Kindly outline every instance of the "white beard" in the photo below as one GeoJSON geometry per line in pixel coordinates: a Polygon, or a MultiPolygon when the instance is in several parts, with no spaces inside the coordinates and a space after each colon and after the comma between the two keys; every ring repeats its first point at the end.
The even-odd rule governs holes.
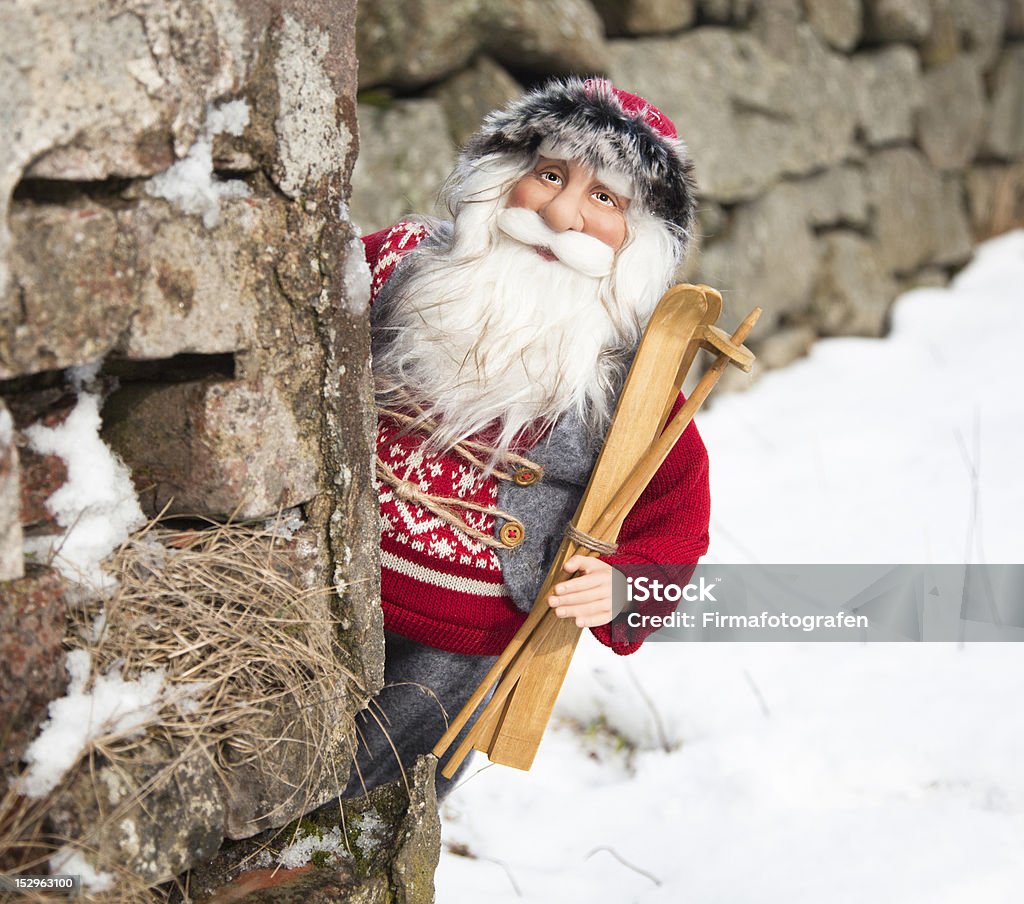
{"type": "Polygon", "coordinates": [[[673,270],[674,258],[656,241],[643,253],[661,258],[660,275],[646,271],[634,292],[624,292],[615,271],[622,258],[594,238],[573,234],[567,243],[551,232],[544,241],[530,215],[546,229],[538,216],[522,209],[506,210],[496,198],[490,203],[467,206],[456,218],[454,242],[449,246],[420,248],[404,266],[398,289],[387,300],[374,367],[379,405],[387,406],[417,405],[436,425],[430,445],[442,450],[497,424],[497,436],[487,436],[499,457],[526,428],[546,428],[565,412],[575,410],[588,426],[602,433],[610,418],[616,368],[621,368],[673,270]],[[560,260],[545,260],[532,245],[551,247],[560,260]],[[607,272],[604,276],[588,275],[562,262],[572,260],[589,273],[607,272]],[[622,305],[615,300],[628,293],[631,304],[622,305]],[[531,244],[509,238],[506,230],[531,244]]]}

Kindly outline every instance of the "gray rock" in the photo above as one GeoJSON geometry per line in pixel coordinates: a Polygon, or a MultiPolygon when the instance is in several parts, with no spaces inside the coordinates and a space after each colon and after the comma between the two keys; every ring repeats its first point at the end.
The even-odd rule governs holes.
{"type": "Polygon", "coordinates": [[[233,203],[230,209],[222,208],[220,222],[215,230],[196,229],[196,223],[167,205],[147,199],[118,214],[119,235],[131,244],[135,295],[133,317],[118,339],[117,350],[130,359],[151,360],[182,354],[222,354],[252,347],[255,343],[254,321],[258,310],[253,301],[262,290],[263,264],[268,242],[285,227],[283,206],[269,199],[250,199],[233,203]]]}
{"type": "Polygon", "coordinates": [[[767,370],[785,367],[808,354],[817,337],[816,330],[806,324],[783,328],[756,344],[757,361],[763,370],[767,370]]]}
{"type": "Polygon", "coordinates": [[[936,227],[934,265],[949,270],[961,267],[970,261],[973,251],[962,175],[944,174],[941,178],[942,187],[941,196],[941,204],[942,216],[946,219],[936,227]]]}
{"type": "Polygon", "coordinates": [[[984,145],[986,153],[1003,160],[1013,160],[1024,156],[1024,46],[1018,44],[1009,46],[1003,51],[994,73],[992,99],[984,145]]]}
{"type": "Polygon", "coordinates": [[[721,236],[728,229],[729,221],[729,214],[723,206],[712,201],[702,200],[697,211],[698,233],[702,240],[713,240],[721,236]]]}
{"type": "Polygon", "coordinates": [[[152,517],[166,508],[168,514],[202,513],[217,517],[257,518],[274,516],[279,510],[307,502],[321,489],[316,464],[318,448],[303,439],[293,410],[272,382],[207,380],[167,384],[127,384],[111,396],[104,408],[103,438],[128,464],[144,511],[152,517]]]}
{"type": "Polygon", "coordinates": [[[968,54],[979,63],[983,71],[987,71],[995,61],[1001,47],[1007,16],[1006,0],[974,0],[966,3],[959,0],[932,0],[932,24],[928,37],[920,46],[920,52],[926,67],[943,65],[950,62],[957,54],[968,54]]]}
{"type": "Polygon", "coordinates": [[[861,0],[805,0],[806,13],[809,23],[818,35],[833,48],[843,51],[850,51],[856,46],[861,37],[863,26],[863,10],[861,0]]]}
{"type": "Polygon", "coordinates": [[[732,214],[729,233],[704,247],[699,264],[699,280],[720,290],[725,304],[724,321],[730,323],[739,322],[755,304],[765,309],[757,328],[760,335],[768,335],[783,316],[803,311],[809,306],[817,268],[818,248],[808,221],[807,199],[800,186],[784,183],[756,201],[736,208],[732,214]]]}
{"type": "Polygon", "coordinates": [[[855,166],[839,166],[828,170],[799,182],[810,224],[818,228],[824,227],[849,226],[863,227],[867,225],[869,216],[867,190],[863,169],[855,166]]]}
{"type": "Polygon", "coordinates": [[[0,80],[5,86],[0,105],[0,299],[7,282],[8,204],[15,186],[24,176],[82,181],[147,176],[166,168],[174,151],[183,156],[201,128],[208,102],[234,94],[257,48],[247,15],[240,15],[229,1],[191,5],[186,21],[169,5],[148,7],[144,15],[131,11],[115,12],[98,0],[78,4],[71,13],[66,4],[50,0],[30,6],[14,5],[4,16],[4,52],[0,57],[0,80]]]}
{"type": "Polygon", "coordinates": [[[692,25],[696,19],[697,9],[697,0],[620,0],[594,0],[594,5],[604,22],[606,33],[610,36],[659,34],[679,31],[692,25]]]}
{"type": "MultiPolygon", "coordinates": [[[[194,897],[190,900],[236,901],[235,895],[241,895],[246,904],[366,904],[394,904],[394,896],[386,875],[376,873],[369,876],[361,876],[351,867],[343,863],[322,867],[309,863],[293,868],[266,868],[241,872],[235,882],[212,887],[218,898],[194,897]]],[[[197,888],[194,871],[190,876],[190,892],[197,888]]]]}
{"type": "Polygon", "coordinates": [[[814,289],[812,310],[820,333],[826,335],[882,336],[885,331],[887,311],[897,292],[896,284],[879,266],[875,249],[869,241],[856,233],[841,230],[826,234],[821,240],[821,263],[814,289]]]}
{"type": "Polygon", "coordinates": [[[822,47],[806,25],[795,33],[795,49],[788,60],[777,59],[752,37],[721,29],[703,28],[676,38],[652,38],[610,42],[610,73],[615,83],[627,85],[661,107],[672,118],[692,153],[702,197],[727,203],[755,198],[786,175],[803,175],[840,162],[850,154],[856,113],[849,101],[852,85],[850,65],[822,47]],[[810,82],[817,90],[806,91],[810,82]]]}
{"type": "Polygon", "coordinates": [[[970,224],[972,235],[977,242],[994,234],[993,225],[995,203],[1000,183],[1008,176],[1008,167],[996,165],[974,165],[965,175],[965,186],[970,224]]]}
{"type": "Polygon", "coordinates": [[[382,85],[409,90],[434,82],[465,67],[480,50],[518,71],[523,69],[545,74],[588,73],[604,69],[603,26],[594,8],[584,0],[463,0],[453,3],[442,0],[428,0],[412,5],[395,0],[384,0],[359,5],[356,36],[360,63],[359,84],[362,89],[382,85]]]}
{"type": "Polygon", "coordinates": [[[19,516],[20,498],[19,463],[14,438],[14,427],[13,420],[4,402],[0,398],[0,582],[22,577],[24,573],[21,520],[19,516]]]}
{"type": "Polygon", "coordinates": [[[895,46],[856,55],[853,60],[856,88],[854,99],[857,108],[860,133],[868,147],[878,147],[912,140],[915,118],[924,103],[924,92],[918,56],[911,48],[895,46]]]}
{"type": "Polygon", "coordinates": [[[447,120],[449,132],[456,147],[461,147],[479,128],[485,115],[522,94],[524,89],[504,68],[487,57],[480,57],[469,67],[441,84],[431,92],[431,96],[440,102],[447,120]]]}
{"type": "Polygon", "coordinates": [[[437,760],[431,755],[420,756],[415,765],[409,802],[396,836],[396,849],[391,863],[390,874],[392,882],[396,889],[396,904],[434,904],[434,874],[440,858],[440,826],[434,776],[437,760]]]}
{"type": "Polygon", "coordinates": [[[762,0],[752,6],[752,13],[748,28],[750,33],[775,55],[786,60],[798,48],[797,39],[797,27],[803,20],[805,11],[801,0],[762,0]]]}
{"type": "Polygon", "coordinates": [[[353,221],[366,233],[389,226],[408,213],[444,213],[437,207],[437,195],[455,162],[455,152],[441,103],[431,99],[397,101],[384,109],[363,104],[358,108],[361,151],[353,172],[351,208],[353,221]]]}
{"type": "Polygon", "coordinates": [[[948,64],[928,70],[923,77],[924,103],[917,121],[917,141],[932,165],[942,170],[963,169],[972,161],[981,143],[987,115],[987,105],[983,80],[978,63],[966,56],[959,56],[948,64]]]}
{"type": "MultiPolygon", "coordinates": [[[[271,164],[271,176],[279,189],[292,199],[315,194],[323,183],[344,171],[347,157],[353,144],[352,123],[338,114],[339,94],[346,89],[351,97],[350,76],[343,77],[338,57],[349,47],[338,45],[337,34],[334,41],[322,18],[305,23],[300,16],[284,13],[278,30],[274,35],[274,72],[278,103],[273,125],[275,140],[271,164]]],[[[343,8],[334,12],[341,28],[352,28],[343,8]]]]}
{"type": "Polygon", "coordinates": [[[699,16],[702,22],[717,25],[728,25],[731,19],[732,9],[732,0],[698,0],[697,6],[699,16]]]}
{"type": "Polygon", "coordinates": [[[514,71],[526,70],[544,76],[575,73],[588,74],[604,71],[607,65],[603,23],[592,5],[586,0],[484,0],[481,24],[481,49],[514,71]]]}
{"type": "Polygon", "coordinates": [[[966,175],[965,183],[971,227],[974,239],[980,241],[1014,228],[1024,221],[1024,192],[1020,191],[1024,180],[1020,163],[1013,165],[980,165],[971,168],[966,175]]]}
{"type": "Polygon", "coordinates": [[[14,778],[19,771],[18,765],[27,746],[36,736],[41,725],[48,717],[48,704],[65,693],[67,684],[63,643],[66,626],[65,584],[57,570],[35,566],[23,578],[0,582],[0,723],[3,727],[4,744],[0,750],[0,774],[5,780],[14,778]]]}
{"type": "Polygon", "coordinates": [[[932,12],[930,0],[864,0],[865,24],[865,35],[869,40],[882,43],[899,42],[920,43],[928,36],[932,23],[932,12]]]}
{"type": "Polygon", "coordinates": [[[363,89],[385,84],[400,89],[412,88],[438,80],[466,65],[479,48],[480,38],[478,24],[484,0],[424,0],[415,4],[386,0],[370,3],[359,3],[357,11],[356,43],[359,62],[359,87],[363,89]]]}
{"type": "Polygon", "coordinates": [[[94,869],[116,875],[125,869],[148,884],[168,881],[196,862],[213,856],[223,840],[224,804],[215,766],[205,752],[197,752],[181,760],[169,749],[152,741],[130,758],[120,758],[116,766],[99,760],[92,769],[75,773],[68,787],[58,792],[47,814],[57,836],[71,839],[94,869]]]}
{"type": "Polygon", "coordinates": [[[1007,13],[1005,29],[1007,38],[1024,38],[1024,0],[1007,0],[1006,4],[1007,8],[1007,13]]]}
{"type": "Polygon", "coordinates": [[[18,203],[11,212],[9,223],[13,241],[5,258],[11,276],[6,295],[0,303],[0,378],[90,362],[106,355],[129,326],[139,288],[131,244],[119,230],[117,213],[105,206],[83,200],[63,206],[18,203]]]}
{"type": "MultiPolygon", "coordinates": [[[[95,1],[71,5],[44,1],[5,13],[0,71],[0,375],[12,410],[40,416],[55,373],[25,381],[19,378],[106,357],[105,369],[124,378],[121,396],[102,411],[108,433],[121,432],[138,459],[166,465],[165,485],[195,495],[185,506],[197,515],[275,514],[281,504],[304,501],[303,585],[337,588],[328,602],[337,625],[339,655],[361,692],[332,694],[339,725],[382,681],[377,502],[370,472],[374,422],[368,367],[367,291],[348,271],[363,251],[347,220],[348,172],[355,156],[355,3],[314,0],[283,9],[233,0],[134,5],[130,14],[95,1]],[[248,196],[220,199],[210,224],[177,205],[172,191],[154,199],[141,182],[197,149],[248,196]],[[208,149],[208,104],[232,99],[245,100],[250,118],[241,135],[217,138],[208,149]]],[[[171,877],[222,841],[227,809],[208,751],[167,771],[176,751],[142,738],[115,770],[98,758],[70,778],[68,792],[53,812],[54,830],[99,855],[96,865],[135,872],[148,881],[171,877]],[[145,808],[132,798],[151,780],[159,781],[145,808]]],[[[37,721],[24,724],[2,717],[12,732],[7,754],[16,755],[57,689],[44,667],[60,675],[64,586],[34,572],[2,586],[6,612],[54,648],[38,656],[11,630],[22,651],[1,651],[17,682],[2,690],[3,702],[37,721]]],[[[286,808],[293,798],[326,793],[309,787],[308,760],[283,755],[279,772],[244,778],[255,803],[239,821],[265,818],[258,806],[286,808]]],[[[43,458],[27,466],[27,511],[34,520],[46,497],[65,478],[43,458]]]]}
{"type": "Polygon", "coordinates": [[[876,243],[878,262],[887,273],[899,275],[909,274],[928,264],[956,264],[965,262],[972,252],[967,218],[957,180],[943,180],[917,151],[906,149],[892,149],[879,152],[868,159],[867,172],[869,196],[874,213],[873,235],[876,243]]]}
{"type": "Polygon", "coordinates": [[[700,19],[704,22],[719,25],[743,25],[747,23],[755,0],[698,0],[698,8],[700,19]]]}
{"type": "Polygon", "coordinates": [[[267,830],[281,827],[307,811],[337,798],[347,781],[350,757],[344,720],[339,720],[339,730],[329,745],[310,731],[307,715],[317,722],[322,719],[330,720],[337,699],[347,701],[351,693],[340,673],[336,685],[324,684],[323,700],[317,712],[304,713],[300,707],[309,701],[286,695],[274,703],[275,711],[260,719],[253,730],[257,736],[282,739],[261,751],[258,760],[249,759],[247,752],[233,759],[230,753],[226,757],[231,765],[224,777],[224,835],[231,839],[245,839],[267,830]],[[335,762],[338,768],[329,771],[339,783],[314,784],[310,781],[280,781],[283,776],[321,776],[326,762],[335,762]]]}
{"type": "Polygon", "coordinates": [[[243,893],[246,904],[331,904],[342,901],[352,904],[434,904],[433,876],[440,856],[440,826],[434,788],[434,758],[422,756],[411,771],[409,791],[399,782],[377,788],[367,797],[349,800],[314,811],[279,831],[263,833],[240,842],[226,844],[215,858],[192,871],[189,888],[194,900],[234,900],[243,893]],[[313,839],[313,863],[295,868],[252,869],[252,858],[258,854],[275,864],[282,849],[296,838],[313,839]],[[340,856],[330,845],[317,855],[315,839],[333,835],[340,830],[346,841],[340,856]]]}
{"type": "Polygon", "coordinates": [[[899,294],[920,288],[945,288],[949,283],[949,274],[945,269],[937,267],[926,267],[914,273],[899,279],[898,284],[898,290],[899,294]]]}

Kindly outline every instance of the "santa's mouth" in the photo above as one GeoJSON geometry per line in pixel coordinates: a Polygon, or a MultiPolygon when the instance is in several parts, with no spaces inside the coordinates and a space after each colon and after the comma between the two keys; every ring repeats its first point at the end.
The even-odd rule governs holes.
{"type": "Polygon", "coordinates": [[[535,251],[545,260],[550,261],[554,261],[558,260],[557,256],[551,251],[551,249],[545,246],[535,246],[535,251]]]}

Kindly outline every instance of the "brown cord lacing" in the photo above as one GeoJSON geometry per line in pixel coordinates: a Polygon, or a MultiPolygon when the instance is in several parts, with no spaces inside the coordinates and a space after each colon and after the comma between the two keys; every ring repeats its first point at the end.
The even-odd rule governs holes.
{"type": "Polygon", "coordinates": [[[568,539],[577,545],[591,550],[601,555],[614,555],[618,550],[618,543],[605,541],[592,536],[574,526],[571,522],[566,528],[565,535],[568,539]]]}
{"type": "Polygon", "coordinates": [[[391,486],[396,496],[404,500],[418,505],[459,530],[473,540],[491,548],[504,548],[508,545],[500,540],[473,527],[457,514],[451,507],[458,507],[466,510],[490,514],[504,519],[510,522],[519,523],[515,517],[497,508],[480,505],[467,500],[460,500],[432,495],[422,490],[418,484],[399,478],[389,466],[378,455],[376,463],[377,476],[380,481],[391,486]]]}
{"type": "MultiPolygon", "coordinates": [[[[401,478],[377,455],[376,470],[379,481],[391,486],[397,498],[417,504],[479,543],[490,548],[507,548],[508,544],[471,526],[451,508],[455,507],[488,514],[522,526],[518,519],[497,507],[479,505],[470,501],[438,496],[425,492],[418,484],[401,478]]],[[[566,527],[565,536],[577,545],[603,555],[611,555],[618,551],[617,543],[603,541],[580,530],[571,523],[566,527]]],[[[469,449],[487,453],[495,451],[482,443],[471,440],[464,440],[450,449],[480,470],[486,470],[487,465],[469,449]]],[[[378,409],[378,413],[406,425],[413,423],[429,431],[435,424],[421,413],[417,416],[387,409],[378,409]]],[[[507,451],[502,455],[505,461],[518,468],[528,468],[540,476],[543,468],[521,455],[507,451]]],[[[514,474],[493,467],[490,472],[500,480],[514,480],[514,474]]]]}
{"type": "MultiPolygon", "coordinates": [[[[509,472],[488,464],[471,450],[485,454],[496,451],[483,443],[469,439],[465,439],[454,445],[450,451],[454,452],[471,464],[485,472],[490,468],[490,472],[497,478],[503,480],[514,480],[515,471],[524,468],[531,470],[541,475],[543,468],[525,457],[508,450],[502,453],[502,459],[514,468],[509,472]]],[[[436,422],[424,416],[421,409],[417,415],[412,415],[399,411],[380,408],[377,413],[406,425],[414,424],[417,428],[429,432],[436,428],[436,422]]]]}
{"type": "MultiPolygon", "coordinates": [[[[473,540],[490,548],[510,548],[508,544],[469,525],[454,509],[458,508],[493,515],[522,528],[521,522],[511,514],[495,507],[482,505],[469,501],[434,495],[426,492],[416,483],[402,479],[377,454],[376,469],[378,480],[390,486],[398,498],[418,505],[457,529],[473,540]]],[[[487,471],[488,465],[471,450],[483,453],[495,452],[485,444],[471,440],[463,440],[452,447],[451,451],[482,471],[487,471]]],[[[429,431],[436,425],[421,413],[417,416],[387,409],[378,409],[378,413],[405,425],[415,423],[417,427],[429,431]]],[[[544,471],[541,466],[518,454],[506,450],[501,458],[517,470],[525,468],[539,475],[544,471]]],[[[514,480],[515,474],[492,466],[489,471],[499,480],[514,480]]]]}

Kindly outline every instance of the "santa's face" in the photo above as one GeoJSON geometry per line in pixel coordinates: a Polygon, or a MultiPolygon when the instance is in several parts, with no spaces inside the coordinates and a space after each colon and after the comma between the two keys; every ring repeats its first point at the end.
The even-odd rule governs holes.
{"type": "Polygon", "coordinates": [[[645,212],[627,178],[610,171],[593,171],[552,147],[542,147],[538,161],[528,171],[518,157],[491,157],[468,174],[456,202],[454,229],[418,247],[379,300],[374,363],[378,403],[385,408],[422,410],[434,423],[431,439],[440,449],[485,431],[497,450],[508,450],[524,432],[546,426],[571,409],[599,436],[610,418],[615,389],[645,320],[671,279],[678,247],[666,226],[645,212]]]}
{"type": "MultiPolygon", "coordinates": [[[[525,208],[537,213],[551,230],[558,233],[573,231],[587,235],[618,251],[625,241],[627,233],[625,213],[630,201],[624,185],[610,186],[615,177],[597,172],[574,160],[541,156],[533,170],[521,178],[510,191],[507,207],[525,208]]],[[[547,247],[536,247],[537,254],[552,262],[556,258],[547,247]]]]}

